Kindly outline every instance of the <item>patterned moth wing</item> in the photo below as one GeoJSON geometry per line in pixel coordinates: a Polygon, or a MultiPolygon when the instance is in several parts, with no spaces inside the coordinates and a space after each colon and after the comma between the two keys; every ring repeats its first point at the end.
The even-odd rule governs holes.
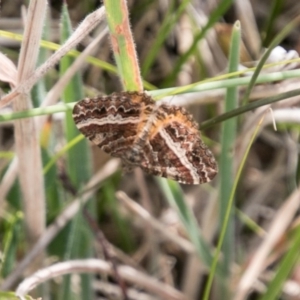
{"type": "Polygon", "coordinates": [[[218,171],[218,167],[213,155],[206,145],[202,141],[198,133],[197,125],[193,120],[191,115],[182,107],[172,106],[163,104],[157,108],[149,134],[147,141],[142,152],[144,155],[144,159],[142,159],[141,168],[146,172],[151,174],[169,178],[185,184],[198,184],[208,182],[214,178],[218,171]]]}
{"type": "Polygon", "coordinates": [[[217,164],[211,152],[202,141],[199,135],[196,124],[184,108],[167,105],[156,106],[152,98],[145,93],[131,92],[122,92],[103,97],[99,97],[91,99],[87,98],[77,103],[73,111],[73,118],[79,130],[88,138],[103,150],[115,157],[120,157],[125,168],[130,170],[134,167],[141,167],[146,173],[169,178],[185,184],[197,184],[211,181],[218,172],[217,164]]]}
{"type": "Polygon", "coordinates": [[[146,97],[141,103],[139,93],[120,92],[122,93],[114,93],[109,96],[101,96],[94,98],[86,98],[80,101],[74,106],[73,113],[73,118],[79,131],[83,134],[99,147],[107,153],[113,156],[122,158],[123,155],[132,149],[134,142],[141,127],[144,126],[153,108],[153,101],[150,97],[146,97]]]}

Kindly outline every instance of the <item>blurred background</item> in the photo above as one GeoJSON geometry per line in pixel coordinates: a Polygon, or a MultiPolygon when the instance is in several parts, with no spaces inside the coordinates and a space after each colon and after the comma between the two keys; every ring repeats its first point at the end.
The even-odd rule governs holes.
{"type": "MultiPolygon", "coordinates": [[[[137,1],[129,0],[128,4],[131,26],[141,68],[142,77],[155,89],[183,86],[227,73],[231,33],[236,19],[241,21],[242,42],[240,52],[240,70],[255,66],[272,41],[300,11],[300,2],[294,0],[234,1],[222,15],[215,15],[221,1],[188,1],[182,10],[183,1],[151,0],[137,1]],[[190,50],[201,30],[210,21],[212,25],[203,38],[190,50]]],[[[154,177],[143,174],[137,170],[126,175],[119,170],[104,181],[93,196],[91,209],[95,220],[105,237],[113,247],[117,263],[130,265],[178,289],[189,299],[202,299],[208,274],[204,263],[184,248],[157,233],[150,224],[129,208],[115,193],[122,191],[130,200],[143,206],[166,231],[189,241],[189,234],[174,209],[169,205],[167,192],[154,177]]],[[[296,96],[272,105],[278,130],[274,130],[272,112],[268,113],[262,127],[249,152],[235,196],[235,204],[230,224],[231,237],[225,240],[232,255],[229,259],[230,269],[225,277],[228,298],[224,297],[222,285],[219,281],[213,285],[211,299],[232,299],[240,278],[251,262],[256,250],[261,246],[274,219],[299,184],[299,117],[289,122],[290,109],[299,110],[300,97],[296,96]]],[[[23,231],[22,202],[22,193],[16,180],[0,207],[0,237],[0,252],[5,259],[0,266],[0,284],[11,273],[30,247],[23,231]]],[[[222,194],[219,187],[222,177],[218,176],[209,184],[194,186],[181,185],[179,195],[193,212],[199,226],[199,231],[209,247],[215,246],[219,236],[221,220],[220,209],[222,194]]],[[[89,248],[83,257],[103,257],[103,244],[93,237],[95,230],[84,218],[78,217],[58,234],[48,247],[46,257],[47,264],[59,261],[82,257],[80,251],[72,254],[72,248],[89,248]],[[78,232],[88,237],[85,242],[77,236],[78,232]]],[[[56,160],[55,166],[45,177],[47,209],[46,218],[49,226],[82,187],[73,181],[66,157],[62,156],[56,160]]],[[[289,227],[278,239],[247,299],[258,299],[266,290],[284,256],[293,245],[295,232],[299,232],[299,212],[296,208],[289,227]]],[[[225,89],[216,89],[208,91],[191,93],[170,97],[170,103],[185,106],[199,124],[224,112],[225,89]]],[[[83,97],[90,97],[121,91],[122,87],[117,75],[106,69],[86,63],[78,75],[82,81],[83,97]]],[[[49,118],[43,128],[40,140],[45,165],[66,143],[63,113],[49,118]]],[[[232,151],[233,159],[233,179],[249,142],[250,136],[257,123],[259,109],[238,116],[236,138],[232,151]]],[[[27,1],[2,1],[0,9],[0,30],[22,34],[26,11],[23,7],[27,1]]],[[[272,63],[298,58],[300,49],[299,34],[300,25],[290,31],[266,62],[272,63]]],[[[12,122],[0,123],[0,171],[3,178],[14,155],[14,130],[12,122]]],[[[255,85],[249,97],[250,102],[299,88],[299,78],[290,79],[255,85]]],[[[49,1],[48,14],[43,39],[60,44],[61,40],[62,1],[49,1]]],[[[298,257],[292,271],[282,278],[282,287],[279,299],[300,299],[300,268],[298,257]]],[[[114,278],[93,277],[93,290],[86,299],[123,299],[115,290],[109,291],[108,286],[119,288],[114,278]],[[104,280],[108,285],[99,286],[104,280]]],[[[85,17],[101,5],[98,1],[70,1],[67,5],[72,27],[76,28],[85,17]]],[[[73,278],[62,287],[61,282],[53,281],[47,299],[82,299],[73,278]],[[72,291],[66,292],[67,286],[72,291]]],[[[200,133],[219,162],[221,154],[222,125],[217,124],[200,133]]],[[[95,146],[87,143],[91,153],[88,164],[94,174],[109,162],[111,158],[95,146]]],[[[17,65],[20,46],[20,41],[6,38],[0,34],[0,50],[17,65]]],[[[105,35],[92,55],[98,59],[115,65],[109,36],[105,35]]],[[[44,77],[43,86],[45,95],[61,76],[59,64],[44,77]]],[[[288,62],[261,72],[265,74],[299,69],[299,61],[288,62]]],[[[76,49],[82,51],[105,28],[102,23],[76,49]]],[[[10,92],[10,85],[0,80],[0,95],[10,92]]],[[[245,85],[238,89],[239,107],[246,89],[245,85]]],[[[132,296],[129,299],[154,299],[142,291],[146,295],[132,296]]],[[[44,61],[52,52],[47,49],[43,51],[44,61]]],[[[79,152],[78,164],[86,164],[79,152]]],[[[0,112],[12,112],[10,105],[0,112]]],[[[42,99],[33,104],[39,106],[42,99]]],[[[253,71],[240,76],[251,75],[253,71]]]]}

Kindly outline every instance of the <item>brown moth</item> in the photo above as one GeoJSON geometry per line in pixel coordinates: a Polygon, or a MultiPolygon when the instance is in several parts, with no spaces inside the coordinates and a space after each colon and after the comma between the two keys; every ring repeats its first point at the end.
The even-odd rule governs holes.
{"type": "Polygon", "coordinates": [[[104,151],[112,156],[121,158],[124,166],[127,170],[135,167],[139,167],[148,174],[169,178],[185,184],[198,184],[211,181],[218,172],[218,167],[214,156],[200,138],[196,123],[188,112],[182,107],[164,104],[157,106],[152,98],[145,93],[133,92],[120,92],[105,96],[101,96],[94,98],[86,98],[78,102],[73,108],[73,118],[79,130],[83,134],[104,151]]]}

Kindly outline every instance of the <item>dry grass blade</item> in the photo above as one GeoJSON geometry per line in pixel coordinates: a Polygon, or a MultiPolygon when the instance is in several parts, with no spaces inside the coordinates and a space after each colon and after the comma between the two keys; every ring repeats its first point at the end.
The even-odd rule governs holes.
{"type": "MultiPolygon", "coordinates": [[[[281,33],[300,9],[296,1],[273,1],[271,6],[263,1],[239,0],[208,1],[202,4],[185,0],[178,2],[121,0],[63,2],[62,7],[57,1],[31,0],[21,10],[17,5],[19,0],[1,1],[0,36],[0,95],[3,88],[0,103],[0,170],[0,298],[17,297],[12,291],[23,280],[22,294],[33,288],[30,296],[48,298],[92,300],[96,296],[104,299],[209,299],[272,299],[279,298],[299,299],[299,208],[299,190],[299,161],[300,89],[295,89],[299,83],[300,65],[298,36],[300,32],[299,23],[283,41],[281,33]],[[159,104],[186,106],[201,130],[199,134],[219,160],[222,147],[233,158],[228,172],[208,184],[197,186],[178,185],[172,181],[158,180],[138,169],[128,172],[119,172],[120,161],[108,156],[78,133],[70,113],[76,100],[119,91],[142,90],[138,59],[145,77],[144,86],[159,104]],[[16,178],[20,165],[27,197],[36,201],[47,199],[46,227],[40,237],[29,248],[25,233],[24,216],[19,182],[16,178]],[[220,187],[242,162],[243,173],[232,178],[235,182],[228,207],[232,207],[233,191],[236,203],[228,237],[224,237],[222,221],[231,218],[221,199],[226,196],[220,187]],[[246,104],[243,98],[263,50],[262,45],[271,51],[269,59],[257,79],[246,104]],[[230,114],[222,114],[226,89],[238,88],[238,99],[230,96],[230,100],[241,104],[230,114]],[[229,42],[237,19],[242,23],[242,41],[240,54],[229,42]],[[221,131],[218,124],[238,115],[237,135],[233,137],[221,131]],[[228,75],[228,53],[234,58],[241,57],[240,72],[228,75]],[[227,250],[220,252],[221,246],[216,247],[218,254],[212,264],[216,240],[226,240],[227,250]],[[13,124],[22,127],[16,130],[19,158],[16,154],[13,124]],[[42,255],[44,264],[40,273],[33,270],[42,255]],[[281,42],[279,47],[268,46],[274,37],[281,42]],[[13,100],[17,97],[19,111],[13,113],[13,100]],[[40,147],[45,167],[41,176],[40,152],[40,147]],[[50,288],[35,287],[45,281],[50,288]],[[258,130],[257,124],[263,115],[264,119],[258,130]],[[224,147],[229,136],[231,147],[224,147]],[[39,46],[38,64],[34,64],[39,46]],[[33,109],[27,95],[32,95],[33,109]],[[43,196],[34,191],[37,185],[43,196]],[[56,104],[62,99],[69,104],[56,104]],[[30,118],[25,121],[15,122],[20,118],[30,118]],[[62,46],[54,44],[61,38],[62,46]],[[43,20],[46,8],[50,12],[43,20]],[[15,67],[20,56],[19,70],[15,67]],[[22,54],[19,47],[23,39],[22,54]],[[71,50],[78,46],[80,52],[71,50]],[[225,276],[224,261],[228,271],[225,276]],[[90,222],[84,220],[88,214],[90,222]],[[42,30],[43,40],[39,41],[42,30]]],[[[140,146],[141,154],[154,157],[150,164],[169,165],[176,161],[186,166],[187,152],[182,152],[178,142],[179,134],[169,117],[157,120],[147,136],[147,146],[140,146]],[[159,147],[165,143],[172,154],[171,161],[159,147]],[[154,139],[156,133],[165,135],[154,139]]],[[[138,124],[137,130],[132,131],[133,153],[136,137],[144,126],[141,111],[122,107],[117,111],[113,102],[98,112],[96,108],[85,116],[89,127],[97,117],[104,117],[99,126],[107,129],[109,139],[130,137],[132,124],[138,124]],[[127,112],[137,115],[127,117],[127,112]]],[[[31,225],[41,231],[43,211],[34,204],[31,225]]],[[[112,150],[119,145],[109,141],[112,150]]],[[[177,124],[186,123],[181,118],[177,124]]]]}
{"type": "MultiPolygon", "coordinates": [[[[19,166],[18,170],[20,183],[23,196],[23,201],[25,216],[25,222],[27,229],[29,241],[34,242],[40,237],[44,230],[45,226],[45,203],[44,184],[42,168],[41,155],[37,130],[33,119],[15,121],[15,133],[16,153],[18,157],[19,166]]],[[[18,84],[22,83],[32,75],[36,65],[42,31],[47,5],[47,1],[32,0],[29,5],[23,40],[18,65],[18,84]]],[[[13,107],[15,112],[31,109],[32,107],[31,99],[27,93],[23,93],[14,99],[13,107]]]]}
{"type": "Polygon", "coordinates": [[[249,0],[238,0],[235,2],[236,10],[237,8],[237,13],[241,22],[241,25],[244,31],[244,36],[246,40],[246,43],[249,48],[250,49],[252,54],[256,57],[259,55],[261,46],[260,43],[260,38],[259,31],[256,24],[255,19],[254,10],[253,12],[252,6],[249,0]]]}
{"type": "Polygon", "coordinates": [[[190,254],[187,258],[186,268],[184,273],[182,286],[181,290],[182,290],[184,295],[185,295],[190,299],[197,299],[197,298],[199,291],[199,286],[203,284],[203,279],[204,279],[203,275],[207,273],[207,269],[199,260],[198,256],[195,254],[190,254]]]}
{"type": "Polygon", "coordinates": [[[299,208],[300,202],[299,203],[300,195],[300,190],[298,187],[293,193],[287,200],[279,210],[272,224],[270,229],[261,245],[254,255],[249,266],[242,277],[238,285],[236,295],[234,299],[239,300],[246,299],[247,294],[251,288],[252,284],[263,270],[265,266],[265,262],[268,256],[271,252],[273,248],[279,241],[291,222],[295,214],[299,208]]]}
{"type": "MultiPolygon", "coordinates": [[[[70,68],[64,74],[52,88],[48,93],[46,97],[41,106],[42,107],[46,107],[50,105],[54,105],[59,99],[64,89],[71,79],[83,66],[86,62],[86,59],[109,31],[105,29],[96,37],[94,39],[89,45],[74,62],[70,68]]],[[[42,116],[37,119],[38,120],[37,125],[40,130],[46,121],[49,116],[42,116]]]]}
{"type": "Polygon", "coordinates": [[[4,290],[10,289],[17,281],[20,277],[24,271],[34,260],[38,254],[42,252],[49,244],[53,239],[64,227],[78,212],[82,207],[91,197],[94,193],[99,184],[110,176],[116,171],[119,166],[119,160],[115,159],[109,161],[104,167],[95,174],[87,184],[85,188],[85,192],[81,196],[77,198],[67,207],[63,211],[49,227],[48,227],[43,235],[37,242],[28,254],[19,262],[17,267],[6,279],[2,284],[1,289],[4,290]]]}
{"type": "MultiPolygon", "coordinates": [[[[238,165],[241,160],[247,146],[247,144],[254,130],[256,124],[263,114],[264,114],[270,109],[271,105],[266,105],[255,110],[255,112],[248,117],[239,135],[237,145],[236,165],[238,165]]],[[[281,108],[282,113],[279,112],[279,110],[274,113],[275,120],[279,122],[293,122],[298,123],[299,119],[296,114],[298,110],[289,108],[295,106],[299,103],[299,96],[293,97],[284,101],[277,105],[283,108],[285,107],[290,110],[291,114],[289,120],[288,117],[281,108]],[[285,118],[284,119],[283,114],[285,114],[285,118]]],[[[270,124],[270,113],[266,113],[267,118],[264,121],[263,125],[260,130],[262,130],[263,126],[270,124]]]]}
{"type": "MultiPolygon", "coordinates": [[[[55,277],[76,272],[83,273],[97,273],[111,275],[112,273],[112,268],[109,263],[99,259],[89,259],[85,260],[76,260],[57,264],[41,270],[24,280],[19,286],[16,293],[21,299],[25,299],[24,296],[32,289],[39,284],[45,281],[55,277]]],[[[166,284],[158,281],[147,275],[127,266],[119,266],[118,271],[121,277],[125,280],[131,283],[142,287],[146,290],[156,295],[162,299],[177,300],[185,300],[187,298],[177,290],[166,284]]]]}
{"type": "MultiPolygon", "coordinates": [[[[121,292],[119,288],[113,283],[106,282],[102,281],[95,281],[93,285],[94,289],[102,294],[108,295],[112,297],[114,299],[122,299],[121,292]]],[[[130,300],[157,300],[157,297],[153,296],[134,288],[130,288],[129,290],[128,288],[128,296],[130,300]]]]}
{"type": "MultiPolygon", "coordinates": [[[[77,29],[69,40],[60,49],[35,71],[35,75],[29,79],[31,86],[39,79],[52,67],[57,63],[59,59],[69,51],[74,45],[74,41],[78,43],[85,37],[84,32],[87,34],[103,19],[104,13],[104,8],[102,7],[87,17],[77,29]]],[[[47,106],[55,103],[58,99],[64,86],[68,83],[68,81],[80,67],[88,54],[99,40],[102,38],[105,33],[105,31],[94,40],[89,47],[87,47],[81,56],[77,58],[72,67],[57,83],[48,93],[42,105],[43,106],[47,106]]],[[[7,174],[10,174],[5,176],[6,181],[2,180],[0,184],[0,203],[5,197],[15,179],[18,169],[18,163],[16,162],[10,164],[7,174]]],[[[1,99],[0,106],[4,106],[9,103],[4,99],[9,99],[13,98],[13,94],[17,94],[18,87],[11,93],[1,99]]],[[[39,117],[37,121],[38,130],[40,131],[47,117],[39,117]]],[[[20,90],[29,81],[25,79],[25,83],[21,83],[19,86],[20,90]]]]}
{"type": "Polygon", "coordinates": [[[0,62],[1,66],[0,71],[0,81],[7,82],[14,86],[16,85],[17,79],[17,71],[15,66],[13,62],[6,56],[0,52],[0,62]]]}
{"type": "Polygon", "coordinates": [[[267,115],[266,119],[264,121],[264,125],[268,125],[273,123],[273,117],[275,121],[281,123],[296,123],[300,124],[300,109],[298,108],[283,108],[281,109],[273,110],[272,115],[271,114],[267,115]]]}
{"type": "Polygon", "coordinates": [[[150,213],[134,201],[127,196],[124,192],[120,191],[116,193],[116,197],[123,203],[126,208],[136,215],[146,223],[144,227],[149,226],[156,231],[165,239],[172,242],[188,253],[194,253],[195,249],[191,243],[187,240],[175,234],[170,231],[166,230],[166,227],[160,222],[150,215],[150,213]]]}
{"type": "Polygon", "coordinates": [[[102,7],[88,15],[62,47],[53,54],[46,62],[36,69],[36,71],[28,78],[19,83],[15,89],[9,94],[2,98],[0,102],[0,108],[1,108],[9,104],[14,98],[14,97],[20,93],[28,93],[36,82],[41,78],[52,68],[59,62],[61,58],[77,45],[94,29],[97,24],[103,20],[105,11],[104,7],[102,7]]]}

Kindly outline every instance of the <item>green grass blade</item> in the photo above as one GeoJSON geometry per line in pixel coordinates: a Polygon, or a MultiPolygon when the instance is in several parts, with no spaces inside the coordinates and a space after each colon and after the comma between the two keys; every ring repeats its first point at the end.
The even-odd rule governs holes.
{"type": "Polygon", "coordinates": [[[276,28],[273,28],[275,24],[276,19],[280,14],[281,13],[283,8],[284,0],[274,0],[276,1],[272,1],[272,6],[268,15],[268,18],[264,27],[265,28],[263,31],[265,34],[263,45],[264,47],[268,47],[274,35],[274,34],[273,30],[276,28]]]}
{"type": "MultiPolygon", "coordinates": [[[[300,95],[300,89],[296,89],[291,91],[282,93],[271,97],[265,98],[252,102],[216,117],[206,121],[202,122],[199,127],[200,130],[204,130],[214,125],[224,121],[231,118],[252,110],[262,106],[277,102],[292,97],[300,95]]],[[[26,111],[19,112],[15,113],[7,113],[0,115],[0,122],[5,122],[14,120],[22,118],[27,118],[35,116],[49,115],[55,113],[66,112],[73,109],[75,103],[69,103],[67,104],[59,104],[47,107],[48,108],[37,108],[26,111]]]]}
{"type": "Polygon", "coordinates": [[[291,91],[279,94],[275,96],[270,97],[261,99],[247,104],[232,110],[221,115],[204,122],[200,125],[200,130],[203,130],[209,128],[209,127],[226,120],[233,117],[263,106],[283,100],[288,99],[288,98],[300,95],[300,89],[296,89],[291,91]]]}
{"type": "Polygon", "coordinates": [[[280,295],[282,292],[282,288],[291,272],[296,265],[299,260],[300,238],[300,227],[298,227],[294,232],[290,249],[288,251],[284,257],[281,261],[273,279],[268,286],[266,293],[258,300],[268,300],[279,299],[280,295]]]}
{"type": "Polygon", "coordinates": [[[125,90],[136,91],[142,91],[143,87],[140,72],[135,48],[129,22],[128,11],[127,4],[125,0],[118,0],[112,1],[104,0],[105,5],[112,46],[113,52],[117,66],[118,70],[118,74],[120,78],[122,84],[125,90]]]}
{"type": "MultiPolygon", "coordinates": [[[[3,300],[19,300],[20,298],[16,296],[14,292],[4,292],[0,291],[0,299],[3,300]]],[[[25,299],[28,300],[32,300],[32,297],[28,296],[25,296],[25,299]]]]}
{"type": "MultiPolygon", "coordinates": [[[[234,151],[237,127],[237,118],[230,118],[222,124],[221,135],[221,143],[220,172],[220,221],[221,227],[223,227],[226,213],[229,203],[231,190],[232,190],[234,174],[234,151]]],[[[234,235],[233,230],[234,225],[233,222],[233,214],[230,214],[230,218],[228,221],[228,225],[224,240],[224,244],[222,248],[224,259],[225,268],[224,273],[228,275],[230,271],[230,266],[233,260],[233,253],[234,255],[233,247],[234,243],[233,239],[234,235]]],[[[233,28],[231,40],[231,44],[229,58],[229,72],[234,72],[238,69],[241,34],[240,23],[236,22],[233,28]]],[[[238,95],[236,87],[228,88],[225,101],[225,111],[227,112],[235,109],[238,105],[238,95]]]]}
{"type": "Polygon", "coordinates": [[[261,227],[253,220],[246,214],[240,210],[236,208],[235,211],[236,216],[237,216],[242,223],[250,230],[256,234],[257,236],[262,237],[265,235],[265,230],[261,227]]]}
{"type": "MultiPolygon", "coordinates": [[[[90,155],[87,140],[83,139],[82,141],[78,143],[75,147],[68,152],[68,173],[70,174],[71,180],[74,185],[78,187],[89,179],[91,174],[91,167],[88,162],[90,161],[90,155]]],[[[63,95],[63,99],[64,103],[68,105],[68,103],[80,100],[84,97],[83,88],[83,83],[80,74],[76,74],[72,79],[65,89],[63,95]]],[[[71,141],[79,135],[79,131],[75,125],[72,115],[72,113],[69,109],[66,113],[65,124],[66,136],[67,142],[71,141]]],[[[67,9],[65,5],[63,5],[62,18],[62,43],[70,36],[72,32],[72,28],[70,20],[68,14],[67,9]]],[[[64,74],[65,72],[73,62],[73,58],[65,57],[61,60],[60,69],[61,74],[64,74]]]]}
{"type": "MultiPolygon", "coordinates": [[[[238,86],[247,86],[250,82],[252,77],[248,76],[244,77],[240,77],[229,79],[223,79],[225,78],[237,76],[245,74],[245,72],[255,70],[255,68],[251,68],[246,71],[240,71],[226,74],[218,76],[213,78],[198,82],[189,85],[173,88],[169,88],[152,91],[151,90],[151,94],[157,99],[167,96],[192,92],[199,92],[217,89],[233,87],[238,86]]],[[[294,70],[277,72],[266,74],[260,74],[255,82],[259,83],[263,83],[279,81],[292,78],[297,78],[300,76],[300,72],[299,68],[294,70]]],[[[294,59],[283,62],[286,63],[300,62],[300,59],[294,59]]],[[[276,64],[270,64],[267,66],[273,66],[276,64]]],[[[275,65],[280,65],[283,63],[281,62],[277,64],[275,65]]]]}
{"type": "MultiPolygon", "coordinates": [[[[67,173],[74,188],[77,189],[86,183],[91,176],[90,155],[87,140],[83,139],[68,151],[67,160],[67,173]]],[[[90,234],[88,234],[89,230],[88,226],[80,212],[69,227],[66,252],[64,254],[64,258],[67,259],[81,257],[89,257],[91,254],[91,248],[92,239],[90,234]]],[[[83,83],[80,74],[76,74],[72,79],[65,89],[63,95],[63,101],[66,103],[80,100],[83,96],[83,83]]],[[[65,42],[72,33],[72,28],[66,4],[64,4],[62,10],[61,43],[65,42]]],[[[67,142],[70,142],[77,137],[79,133],[72,117],[71,111],[67,111],[65,118],[65,129],[67,142]]],[[[83,299],[93,299],[90,276],[86,275],[81,275],[81,291],[83,299]]],[[[69,283],[69,277],[66,275],[61,292],[61,299],[73,299],[69,283]]],[[[69,68],[73,61],[73,58],[66,56],[60,61],[60,71],[62,75],[69,68]]],[[[93,204],[89,203],[88,207],[90,208],[93,204]]]]}
{"type": "Polygon", "coordinates": [[[11,160],[14,158],[14,152],[8,151],[1,151],[0,154],[0,159],[4,159],[11,160]]]}
{"type": "MultiPolygon", "coordinates": [[[[156,179],[168,202],[170,206],[174,208],[178,213],[180,219],[185,228],[185,229],[199,256],[206,266],[210,266],[212,263],[212,256],[210,252],[210,248],[202,237],[197,221],[193,213],[186,203],[180,186],[177,182],[161,178],[156,178],[156,179]]],[[[221,278],[223,277],[220,271],[222,268],[218,268],[217,273],[221,278]]]]}
{"type": "Polygon", "coordinates": [[[21,231],[22,225],[23,213],[19,212],[15,212],[14,215],[9,214],[6,218],[4,225],[5,229],[5,232],[3,236],[1,241],[4,248],[3,253],[4,258],[3,263],[0,263],[1,277],[4,278],[9,275],[15,266],[16,262],[15,260],[17,256],[18,248],[20,240],[21,231]]]}
{"type": "Polygon", "coordinates": [[[252,145],[259,131],[263,118],[262,118],[258,124],[253,134],[249,144],[246,150],[240,165],[237,172],[231,191],[229,198],[228,204],[221,230],[220,235],[218,242],[216,251],[210,271],[207,283],[205,287],[204,295],[203,300],[208,300],[215,272],[216,272],[216,268],[221,251],[221,250],[227,229],[227,226],[230,219],[231,212],[234,202],[234,197],[241,174],[252,145]]]}
{"type": "Polygon", "coordinates": [[[49,171],[57,161],[57,160],[65,154],[73,147],[79,142],[86,138],[81,134],[79,135],[65,145],[61,150],[56,153],[46,165],[43,169],[44,174],[47,174],[49,171]]]}

